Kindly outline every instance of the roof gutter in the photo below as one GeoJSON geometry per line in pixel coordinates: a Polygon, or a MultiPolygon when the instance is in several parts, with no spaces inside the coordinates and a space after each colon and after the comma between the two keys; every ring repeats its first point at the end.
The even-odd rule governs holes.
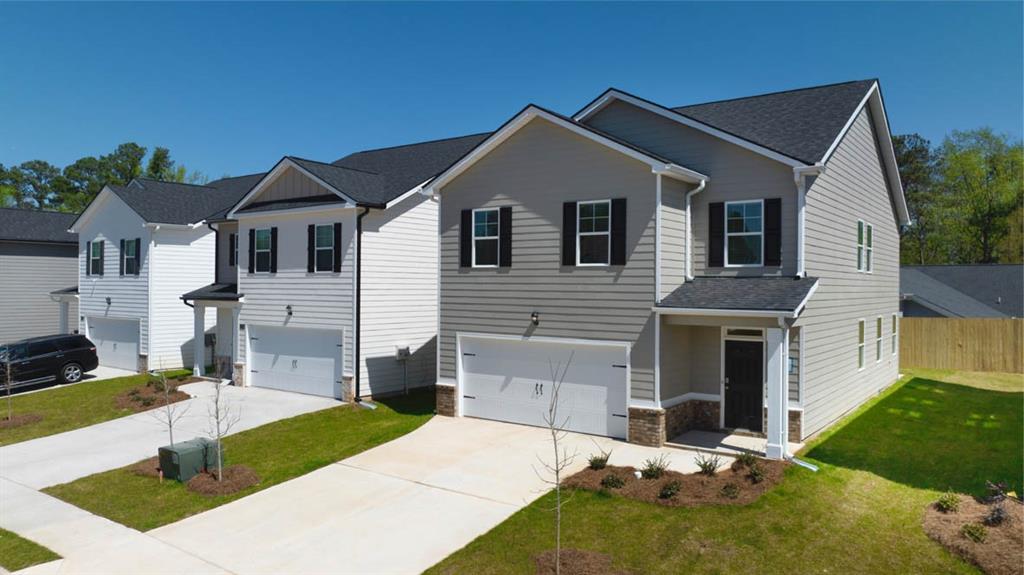
{"type": "Polygon", "coordinates": [[[793,172],[797,195],[797,264],[796,277],[802,278],[806,276],[805,250],[806,240],[806,222],[805,217],[807,184],[805,179],[809,176],[817,176],[825,172],[825,165],[820,162],[809,166],[798,166],[793,168],[793,172]]]}
{"type": "Polygon", "coordinates": [[[696,188],[687,192],[685,196],[685,221],[687,236],[685,276],[687,281],[694,280],[693,267],[693,237],[692,228],[691,205],[692,197],[704,190],[706,186],[707,180],[703,178],[696,188]]]}

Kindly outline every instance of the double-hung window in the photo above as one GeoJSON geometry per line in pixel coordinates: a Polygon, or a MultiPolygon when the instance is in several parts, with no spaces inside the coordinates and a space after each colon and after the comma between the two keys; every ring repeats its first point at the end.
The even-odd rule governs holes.
{"type": "Polygon", "coordinates": [[[858,369],[863,369],[865,365],[865,320],[858,320],[858,369]]]}
{"type": "Polygon", "coordinates": [[[727,202],[725,206],[726,231],[725,267],[756,266],[762,265],[764,240],[763,235],[763,200],[738,202],[727,202]]]}
{"type": "Polygon", "coordinates": [[[499,208],[473,209],[473,233],[472,242],[473,258],[472,263],[473,267],[497,267],[499,255],[499,208]]]}
{"type": "Polygon", "coordinates": [[[138,263],[137,244],[135,240],[123,240],[124,251],[123,255],[124,263],[124,275],[136,275],[138,271],[138,263]]]}
{"type": "Polygon", "coordinates": [[[92,241],[90,245],[89,263],[90,275],[102,275],[102,240],[92,241]]]}
{"type": "Polygon", "coordinates": [[[577,203],[577,265],[583,266],[590,265],[609,265],[611,257],[611,239],[610,224],[611,200],[598,200],[596,201],[582,201],[577,203]]]}
{"type": "Polygon", "coordinates": [[[858,219],[857,228],[857,271],[871,273],[873,268],[873,226],[858,219]]]}
{"type": "Polygon", "coordinates": [[[271,268],[271,229],[259,229],[255,230],[255,261],[254,263],[256,272],[270,272],[271,268]]]}
{"type": "Polygon", "coordinates": [[[897,314],[892,314],[891,319],[891,341],[892,355],[896,355],[898,350],[898,319],[897,314]]]}
{"type": "Polygon", "coordinates": [[[882,358],[882,353],[883,337],[882,333],[883,329],[883,319],[881,315],[876,318],[876,362],[880,362],[882,358]]]}
{"type": "Polygon", "coordinates": [[[315,225],[315,271],[326,271],[330,272],[334,270],[334,241],[333,224],[315,225]]]}

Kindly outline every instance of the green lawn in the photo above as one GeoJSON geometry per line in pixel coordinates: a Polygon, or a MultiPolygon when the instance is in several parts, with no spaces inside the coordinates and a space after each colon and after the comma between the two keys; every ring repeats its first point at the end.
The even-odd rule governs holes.
{"type": "MultiPolygon", "coordinates": [[[[1021,445],[1023,396],[1020,376],[926,372],[911,372],[898,386],[862,408],[807,448],[805,457],[822,465],[818,473],[796,467],[789,469],[785,482],[753,504],[745,507],[667,508],[589,492],[577,491],[563,510],[563,546],[604,552],[612,557],[617,568],[643,573],[968,573],[978,572],[927,538],[920,525],[924,508],[948,487],[978,493],[987,479],[1002,479],[1020,485],[1024,453],[1021,445]]],[[[553,548],[553,496],[548,494],[432,568],[428,573],[534,573],[533,555],[553,548]]]]}
{"type": "Polygon", "coordinates": [[[0,529],[0,567],[9,571],[17,571],[38,564],[60,559],[60,556],[48,549],[3,529],[0,529]]]}
{"type": "MultiPolygon", "coordinates": [[[[10,398],[14,414],[36,414],[43,417],[40,421],[11,429],[0,429],[0,446],[63,432],[99,423],[131,414],[131,410],[119,409],[115,403],[115,398],[123,392],[146,383],[149,376],[144,374],[97,381],[84,381],[78,384],[54,387],[33,393],[14,395],[10,398]]],[[[8,397],[0,395],[0,416],[6,417],[8,397]]],[[[169,377],[185,374],[191,374],[191,370],[167,371],[169,377]]]]}
{"type": "Polygon", "coordinates": [[[143,531],[171,523],[296,477],[389,441],[416,429],[432,417],[434,406],[433,391],[417,391],[408,396],[379,401],[376,411],[347,405],[290,418],[239,433],[224,439],[226,464],[244,464],[254,469],[262,481],[257,485],[230,496],[208,497],[191,492],[183,485],[173,481],[158,483],[156,479],[138,476],[130,471],[130,466],[85,477],[70,483],[46,488],[44,492],[99,515],[143,531]]]}

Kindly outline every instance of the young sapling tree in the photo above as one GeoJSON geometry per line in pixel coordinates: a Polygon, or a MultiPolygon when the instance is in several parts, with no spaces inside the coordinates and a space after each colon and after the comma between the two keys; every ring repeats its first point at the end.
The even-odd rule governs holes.
{"type": "Polygon", "coordinates": [[[148,412],[163,425],[167,427],[169,438],[169,445],[174,447],[174,427],[176,423],[186,415],[191,407],[191,403],[177,402],[172,402],[171,397],[176,390],[169,385],[165,373],[161,369],[156,375],[163,401],[161,408],[148,412]]]}
{"type": "Polygon", "coordinates": [[[240,420],[240,414],[222,394],[223,380],[217,380],[213,381],[214,389],[214,394],[208,408],[209,420],[209,435],[215,442],[217,453],[217,471],[216,476],[218,481],[223,481],[223,457],[222,440],[240,420]]]}

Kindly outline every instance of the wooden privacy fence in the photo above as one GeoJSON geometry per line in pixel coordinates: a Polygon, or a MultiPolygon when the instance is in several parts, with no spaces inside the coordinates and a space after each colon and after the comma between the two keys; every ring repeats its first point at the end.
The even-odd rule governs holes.
{"type": "Polygon", "coordinates": [[[996,372],[1024,373],[1024,319],[902,318],[900,322],[900,365],[906,367],[914,367],[996,372]]]}

